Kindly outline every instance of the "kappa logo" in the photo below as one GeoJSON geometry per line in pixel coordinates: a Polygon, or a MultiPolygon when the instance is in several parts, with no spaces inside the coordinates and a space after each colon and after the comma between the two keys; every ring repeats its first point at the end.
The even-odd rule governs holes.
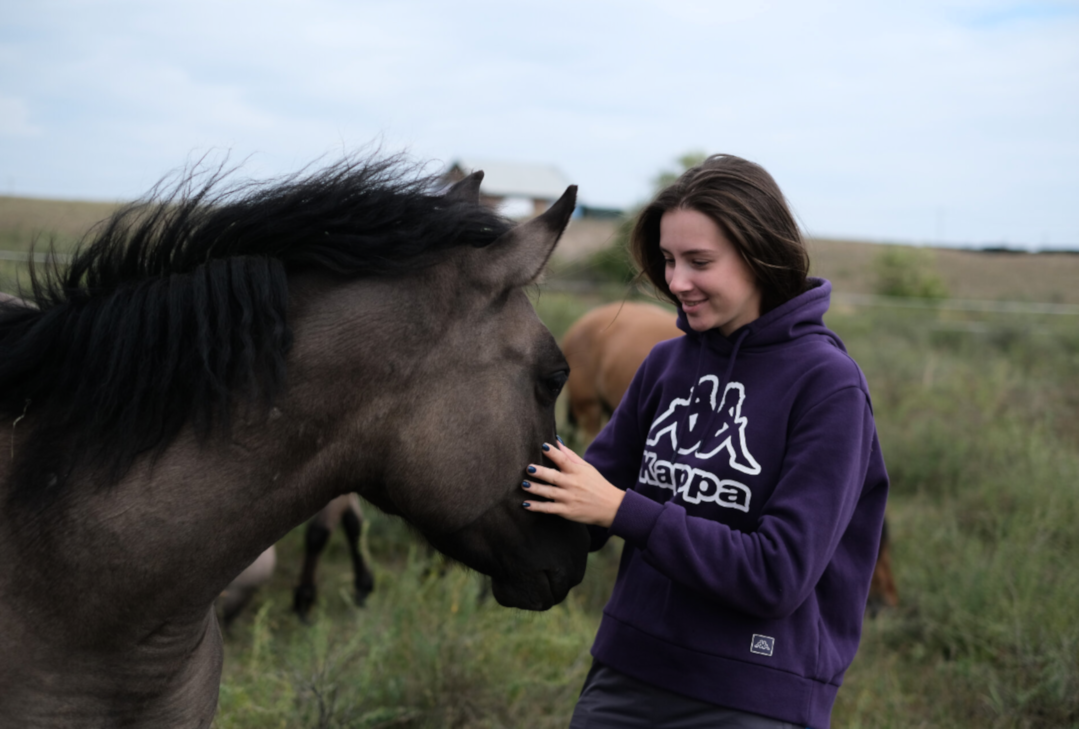
{"type": "Polygon", "coordinates": [[[750,649],[752,653],[767,656],[769,657],[773,655],[775,638],[772,637],[754,634],[752,638],[750,649]]]}
{"type": "Polygon", "coordinates": [[[646,450],[643,455],[641,468],[638,478],[640,482],[680,493],[687,503],[711,502],[721,506],[748,512],[751,492],[745,485],[730,479],[720,479],[712,473],[680,463],[673,463],[659,459],[656,453],[646,450]]]}
{"type": "Polygon", "coordinates": [[[653,421],[645,444],[657,450],[645,450],[639,475],[639,482],[673,491],[689,503],[711,502],[721,506],[748,512],[751,493],[746,485],[732,479],[721,479],[709,471],[676,462],[676,455],[691,455],[701,461],[709,460],[725,451],[730,468],[749,475],[758,475],[762,468],[749,451],[746,440],[747,417],[741,414],[746,395],[744,385],[737,382],[729,382],[719,398],[719,379],[713,375],[705,375],[685,398],[675,398],[664,412],[653,421]],[[670,447],[672,461],[662,460],[657,452],[665,445],[670,447]],[[686,414],[684,409],[692,406],[703,411],[703,418],[696,412],[686,414]],[[707,404],[701,408],[703,398],[707,404]]]}
{"type": "Polygon", "coordinates": [[[707,394],[709,409],[715,412],[719,421],[718,428],[712,433],[703,433],[703,428],[695,434],[698,418],[696,412],[685,419],[686,431],[678,433],[683,421],[681,409],[700,402],[701,395],[693,397],[697,388],[691,388],[688,398],[675,398],[665,412],[654,420],[645,445],[655,446],[665,439],[669,439],[671,450],[680,455],[695,454],[698,459],[707,460],[724,451],[728,453],[730,466],[743,473],[754,475],[761,473],[761,467],[755,460],[747,447],[745,431],[749,420],[742,415],[742,407],[746,397],[744,385],[737,382],[728,383],[717,406],[718,377],[706,374],[697,384],[701,389],[710,388],[707,394]]]}

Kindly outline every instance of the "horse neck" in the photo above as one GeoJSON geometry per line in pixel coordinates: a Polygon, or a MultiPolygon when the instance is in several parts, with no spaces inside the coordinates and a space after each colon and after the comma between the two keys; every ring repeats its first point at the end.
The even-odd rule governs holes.
{"type": "MultiPolygon", "coordinates": [[[[275,407],[262,417],[234,424],[229,434],[203,441],[186,431],[155,461],[142,461],[121,486],[112,509],[135,503],[131,518],[124,519],[135,533],[152,529],[156,534],[153,559],[160,575],[188,583],[171,604],[186,604],[195,612],[210,604],[220,591],[261,553],[346,488],[326,472],[326,461],[319,449],[320,433],[308,423],[297,423],[275,407]]],[[[119,518],[103,512],[102,523],[119,518]]],[[[101,512],[112,511],[99,506],[101,512]]]]}
{"type": "MultiPolygon", "coordinates": [[[[288,358],[288,379],[273,408],[257,404],[237,404],[230,414],[230,425],[202,438],[188,425],[159,453],[141,455],[118,483],[102,486],[94,475],[77,469],[63,485],[63,494],[34,513],[16,518],[0,513],[0,546],[16,560],[34,564],[38,579],[15,602],[49,614],[79,634],[93,634],[95,625],[104,633],[138,633],[141,624],[158,625],[165,621],[199,622],[221,590],[263,551],[338,495],[376,477],[367,464],[378,462],[366,440],[378,418],[363,415],[366,401],[340,377],[341,368],[326,364],[325,336],[311,336],[328,317],[320,309],[313,327],[310,322],[311,303],[326,300],[316,285],[311,296],[292,307],[295,344],[288,358]],[[74,607],[68,598],[73,592],[83,597],[74,607]],[[103,571],[101,564],[118,567],[103,571]]],[[[15,426],[15,448],[34,431],[34,411],[15,426]]],[[[12,424],[0,424],[0,456],[12,449],[12,424]]],[[[9,487],[11,458],[0,459],[0,490],[9,487]]],[[[352,365],[349,374],[362,379],[365,370],[352,365]]],[[[347,310],[363,309],[363,302],[349,300],[347,310]]],[[[350,361],[351,351],[335,354],[339,360],[350,361]]],[[[7,584],[27,583],[12,576],[7,584]]]]}
{"type": "MultiPolygon", "coordinates": [[[[25,726],[71,726],[64,717],[81,716],[87,725],[132,724],[160,726],[208,726],[216,701],[221,661],[220,636],[211,608],[217,582],[227,583],[230,561],[239,572],[244,556],[221,557],[225,552],[246,550],[234,532],[206,514],[227,507],[221,495],[239,486],[237,471],[219,470],[219,457],[206,458],[187,478],[177,471],[178,459],[191,441],[183,435],[155,464],[140,460],[121,482],[103,488],[76,472],[56,502],[31,508],[8,502],[8,492],[0,493],[5,503],[0,515],[0,681],[0,715],[25,726]]],[[[10,454],[12,429],[9,424],[0,429],[0,448],[10,454]]],[[[9,485],[11,457],[0,459],[0,484],[9,485]]],[[[254,516],[255,542],[268,531],[263,517],[254,516]]],[[[33,426],[32,417],[15,428],[17,448],[21,425],[33,426]]]]}
{"type": "Polygon", "coordinates": [[[261,552],[335,496],[332,485],[311,477],[311,459],[296,456],[304,451],[304,439],[296,439],[283,418],[272,413],[259,419],[235,423],[229,435],[218,434],[203,441],[187,428],[157,457],[141,457],[118,483],[100,487],[89,474],[73,473],[58,501],[23,519],[10,508],[11,522],[0,527],[1,545],[23,565],[32,564],[40,580],[12,579],[12,584],[25,585],[16,602],[53,615],[58,625],[70,626],[78,640],[95,632],[136,635],[168,621],[198,624],[220,591],[261,552]],[[81,597],[74,605],[69,598],[72,593],[81,597]]]}

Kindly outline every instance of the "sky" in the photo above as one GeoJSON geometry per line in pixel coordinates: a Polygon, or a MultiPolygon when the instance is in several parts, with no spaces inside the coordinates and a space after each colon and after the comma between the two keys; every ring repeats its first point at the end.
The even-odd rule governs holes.
{"type": "Polygon", "coordinates": [[[809,235],[921,244],[1079,249],[1079,0],[1029,3],[961,0],[866,1],[588,0],[532,2],[371,0],[170,0],[10,0],[0,5],[0,194],[71,199],[118,200],[138,197],[165,175],[204,157],[242,162],[245,175],[261,179],[364,150],[403,151],[436,171],[461,156],[553,165],[580,188],[579,199],[594,206],[630,207],[648,198],[655,177],[687,152],[732,153],[759,162],[775,176],[809,235]]]}

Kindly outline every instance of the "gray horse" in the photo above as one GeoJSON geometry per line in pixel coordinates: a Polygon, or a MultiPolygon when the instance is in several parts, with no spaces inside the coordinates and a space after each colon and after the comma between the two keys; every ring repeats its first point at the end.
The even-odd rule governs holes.
{"type": "Polygon", "coordinates": [[[541,444],[554,438],[554,402],[567,375],[565,359],[522,291],[543,268],[574,208],[575,187],[540,217],[516,227],[478,204],[479,172],[442,194],[393,160],[351,161],[270,184],[223,185],[219,175],[185,177],[175,190],[120,212],[96,231],[64,270],[33,273],[33,307],[0,305],[0,727],[208,727],[217,705],[223,646],[212,603],[229,582],[268,547],[335,497],[355,490],[378,508],[407,519],[435,548],[492,578],[492,594],[502,605],[541,610],[560,602],[583,577],[588,541],[585,527],[521,510],[518,489],[525,466],[542,458],[541,444]]]}

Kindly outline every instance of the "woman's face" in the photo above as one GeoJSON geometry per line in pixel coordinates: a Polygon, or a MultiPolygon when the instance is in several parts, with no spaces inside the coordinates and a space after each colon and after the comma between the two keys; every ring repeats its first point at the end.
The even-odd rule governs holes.
{"type": "Polygon", "coordinates": [[[752,273],[737,250],[711,218],[694,209],[676,208],[663,213],[660,223],[660,249],[666,261],[665,278],[671,293],[678,299],[692,329],[701,332],[718,327],[725,337],[760,316],[762,293],[752,273]]]}

